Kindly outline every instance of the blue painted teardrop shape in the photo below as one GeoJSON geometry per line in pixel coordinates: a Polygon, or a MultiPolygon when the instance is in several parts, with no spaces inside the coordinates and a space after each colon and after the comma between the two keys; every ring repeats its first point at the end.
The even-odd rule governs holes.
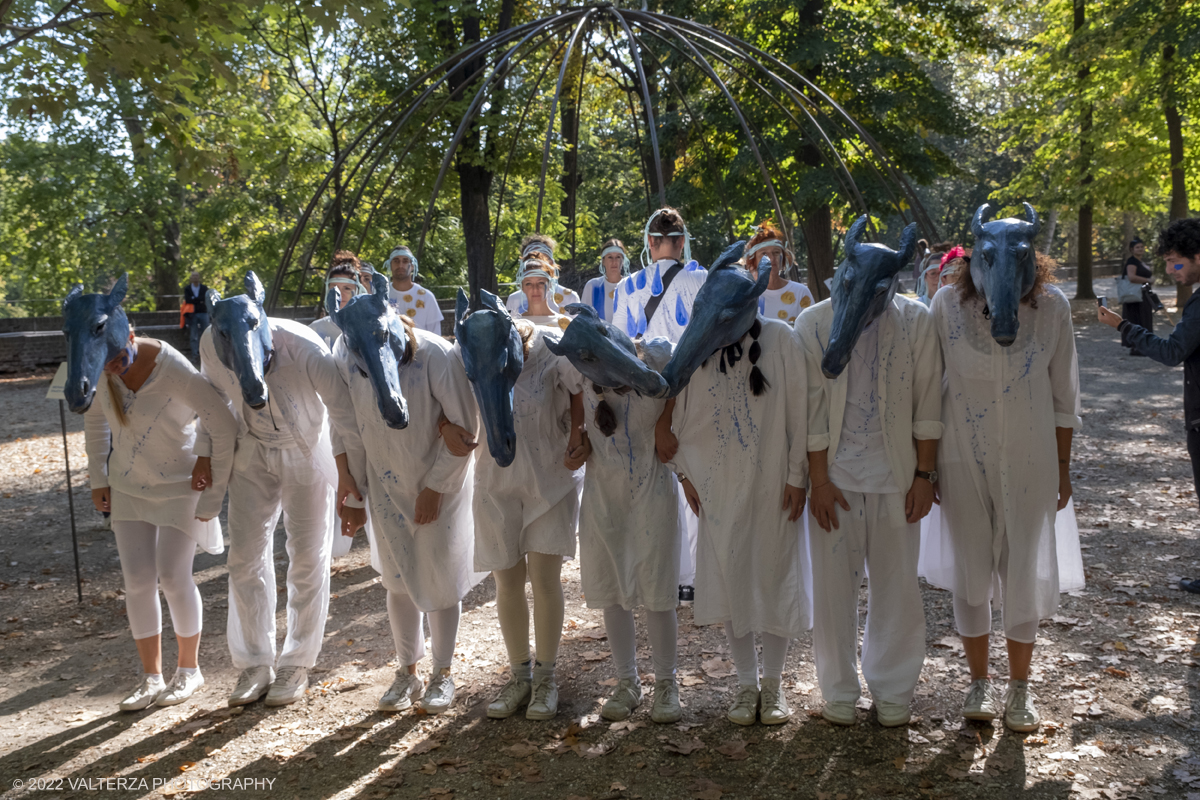
{"type": "Polygon", "coordinates": [[[641,336],[646,332],[647,326],[647,320],[644,312],[644,308],[639,305],[637,308],[637,336],[641,336]]]}
{"type": "Polygon", "coordinates": [[[684,270],[691,272],[700,270],[701,268],[697,261],[693,259],[694,260],[689,261],[684,270]]]}
{"type": "Polygon", "coordinates": [[[664,289],[660,271],[660,266],[656,262],[654,269],[654,274],[651,286],[651,292],[653,296],[661,295],[664,289]]]}
{"type": "Polygon", "coordinates": [[[605,301],[604,303],[605,294],[603,285],[593,285],[591,303],[593,307],[597,312],[601,319],[605,319],[605,301]]]}
{"type": "Polygon", "coordinates": [[[626,334],[631,338],[637,337],[637,326],[636,319],[632,308],[628,306],[625,308],[624,321],[624,326],[626,334]]]}
{"type": "Polygon", "coordinates": [[[760,296],[758,303],[759,313],[763,315],[766,313],[765,306],[765,297],[760,296]]]}
{"type": "Polygon", "coordinates": [[[640,290],[644,289],[646,285],[646,270],[644,269],[638,272],[635,279],[636,287],[639,291],[640,290]]]}
{"type": "Polygon", "coordinates": [[[688,324],[689,316],[681,295],[677,295],[675,313],[677,324],[684,327],[688,324]]]}
{"type": "Polygon", "coordinates": [[[634,277],[631,275],[624,280],[623,284],[626,295],[631,295],[634,291],[634,277]]]}

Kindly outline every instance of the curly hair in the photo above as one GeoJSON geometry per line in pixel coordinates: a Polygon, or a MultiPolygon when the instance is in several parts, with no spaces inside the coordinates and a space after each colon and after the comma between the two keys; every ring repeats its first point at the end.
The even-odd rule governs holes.
{"type": "Polygon", "coordinates": [[[785,243],[783,250],[785,262],[785,266],[793,264],[793,256],[786,246],[786,237],[782,230],[776,227],[771,220],[766,220],[759,223],[755,228],[756,232],[746,245],[744,250],[748,252],[755,246],[763,241],[777,240],[785,243]]]}
{"type": "Polygon", "coordinates": [[[1200,218],[1188,218],[1172,221],[1165,230],[1160,231],[1157,242],[1156,254],[1160,257],[1164,257],[1169,253],[1173,253],[1184,258],[1191,259],[1200,253],[1200,218]]]}
{"type": "MultiPolygon", "coordinates": [[[[1035,252],[1036,269],[1033,287],[1019,302],[1028,304],[1032,308],[1037,308],[1037,297],[1045,292],[1046,286],[1057,282],[1057,278],[1054,273],[1058,265],[1057,261],[1046,255],[1035,252]]],[[[964,302],[977,296],[975,285],[969,270],[970,262],[968,258],[965,264],[967,268],[966,274],[959,278],[956,284],[959,292],[960,301],[964,302]]]]}

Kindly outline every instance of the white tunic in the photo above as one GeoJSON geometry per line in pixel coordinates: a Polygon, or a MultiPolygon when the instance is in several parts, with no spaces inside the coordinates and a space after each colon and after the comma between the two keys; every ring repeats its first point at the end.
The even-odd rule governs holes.
{"type": "Polygon", "coordinates": [[[207,552],[218,555],[225,550],[218,517],[224,500],[232,466],[237,423],[220,396],[185,357],[165,342],[161,342],[152,372],[135,394],[118,379],[113,381],[126,415],[126,425],[119,424],[105,375],[93,403],[84,416],[89,475],[92,490],[110,487],[113,520],[138,521],[179,529],[207,552]],[[211,456],[212,486],[200,493],[191,490],[191,475],[197,459],[197,418],[202,420],[211,437],[204,455],[211,456]],[[200,522],[196,516],[209,517],[209,522],[200,522]]]}
{"type": "Polygon", "coordinates": [[[665,338],[674,343],[678,342],[691,316],[694,299],[707,277],[707,271],[692,261],[674,277],[654,315],[648,322],[645,317],[645,307],[653,297],[663,293],[662,278],[676,261],[664,259],[634,273],[622,282],[617,294],[617,304],[613,322],[633,338],[641,334],[647,339],[658,337],[665,338]]]}
{"type": "MultiPolygon", "coordinates": [[[[607,388],[598,396],[589,381],[584,380],[584,402],[592,453],[588,460],[579,519],[580,561],[582,586],[588,607],[601,608],[617,605],[629,610],[641,605],[652,611],[672,611],[678,603],[679,555],[683,533],[683,519],[679,511],[677,481],[670,468],[659,461],[655,448],[654,430],[666,401],[640,397],[633,390],[622,396],[607,388]],[[605,438],[594,424],[596,407],[605,399],[615,414],[617,426],[613,435],[605,438]]],[[[667,364],[646,361],[651,368],[661,370],[667,364]]],[[[669,348],[663,350],[669,361],[669,348]]]]}
{"type": "Polygon", "coordinates": [[[585,303],[593,307],[601,318],[607,321],[614,321],[617,302],[617,292],[621,285],[621,281],[610,283],[605,276],[599,276],[588,281],[584,288],[582,295],[585,303]]]}
{"type": "Polygon", "coordinates": [[[768,319],[777,319],[790,325],[794,323],[803,310],[813,305],[813,297],[808,288],[802,284],[794,281],[790,281],[777,290],[767,289],[760,298],[759,305],[759,314],[768,319]]]}
{"type": "Polygon", "coordinates": [[[1008,349],[993,341],[980,298],[961,304],[957,288],[939,291],[930,307],[945,358],[946,378],[942,410],[945,429],[939,452],[941,525],[927,527],[928,555],[921,560],[929,582],[953,591],[973,606],[988,601],[1005,540],[1009,551],[1005,615],[1006,625],[1018,625],[1046,618],[1057,608],[1059,591],[1082,586],[1082,575],[1061,574],[1055,530],[1058,483],[1056,428],[1079,428],[1082,423],[1077,359],[1069,303],[1059,289],[1050,286],[1037,299],[1037,308],[1021,303],[1017,339],[1008,349]]]}
{"type": "MultiPolygon", "coordinates": [[[[541,335],[561,336],[558,329],[537,327],[513,394],[516,455],[509,467],[500,468],[486,448],[486,437],[481,424],[473,503],[475,526],[475,569],[482,571],[512,568],[528,551],[572,558],[575,552],[576,514],[563,525],[536,527],[535,523],[566,498],[576,504],[585,469],[569,470],[563,464],[570,432],[570,394],[581,392],[581,377],[565,357],[556,356],[546,347],[541,335]]],[[[459,369],[463,369],[459,344],[454,349],[459,369]]]]}
{"type": "MultiPolygon", "coordinates": [[[[552,312],[556,313],[565,305],[582,302],[579,295],[569,288],[559,285],[552,296],[547,298],[547,304],[552,312]]],[[[525,313],[528,309],[528,302],[523,292],[519,289],[508,296],[505,306],[511,315],[518,316],[525,313]]]]}
{"type": "Polygon", "coordinates": [[[697,371],[677,400],[672,423],[680,444],[673,465],[695,485],[701,504],[694,617],[698,625],[732,620],[735,637],[757,630],[795,639],[811,625],[806,548],[801,546],[801,521],[789,522],[783,506],[784,485],[807,486],[807,404],[805,363],[801,346],[792,329],[778,321],[764,321],[759,341],[763,350],[758,364],[770,385],[762,395],[755,398],[749,386],[749,335],[741,341],[748,353],[722,375],[716,353],[697,371]]]}
{"type": "Polygon", "coordinates": [[[565,331],[572,318],[558,313],[553,313],[547,316],[539,315],[522,314],[518,316],[540,327],[546,327],[558,329],[560,332],[565,331]]]}
{"type": "Polygon", "coordinates": [[[330,317],[327,315],[310,323],[309,327],[324,341],[327,347],[332,351],[334,344],[341,334],[340,330],[330,317]]]}
{"type": "Polygon", "coordinates": [[[389,282],[389,302],[397,313],[408,317],[415,323],[416,327],[439,336],[442,335],[443,314],[433,293],[419,285],[414,283],[408,291],[400,292],[389,282]]]}
{"type": "Polygon", "coordinates": [[[403,430],[392,429],[381,419],[372,382],[356,367],[344,339],[339,341],[334,353],[340,376],[348,387],[358,425],[351,430],[337,429],[347,452],[348,465],[361,493],[369,500],[373,549],[385,589],[408,595],[419,610],[429,612],[453,607],[483,576],[472,571],[474,544],[472,513],[473,456],[453,457],[438,432],[439,415],[477,434],[475,410],[470,400],[470,385],[451,353],[451,345],[442,337],[417,330],[415,359],[399,368],[400,386],[409,411],[409,425],[403,430]],[[435,522],[417,526],[414,521],[417,496],[426,487],[442,493],[439,517],[435,522]]]}

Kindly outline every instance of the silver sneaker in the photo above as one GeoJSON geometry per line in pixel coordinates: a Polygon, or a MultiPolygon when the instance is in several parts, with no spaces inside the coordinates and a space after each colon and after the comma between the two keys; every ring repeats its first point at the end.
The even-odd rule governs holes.
{"type": "Polygon", "coordinates": [[[275,673],[273,668],[269,666],[258,666],[244,669],[240,674],[236,685],[227,702],[229,707],[241,706],[257,701],[267,692],[275,678],[275,673]]]}
{"type": "Polygon", "coordinates": [[[280,667],[264,701],[266,706],[275,707],[287,705],[295,702],[303,696],[308,687],[308,669],[301,666],[287,666],[280,667]]]}
{"type": "Polygon", "coordinates": [[[1023,733],[1032,732],[1040,726],[1040,716],[1034,705],[1034,696],[1025,680],[1010,680],[1005,699],[1004,723],[1010,730],[1023,733]]]}
{"type": "Polygon", "coordinates": [[[446,712],[452,704],[455,696],[455,684],[448,668],[440,670],[430,680],[428,685],[425,689],[420,704],[421,708],[430,714],[440,714],[446,712]]]}
{"type": "Polygon", "coordinates": [[[981,678],[973,681],[968,689],[962,711],[964,718],[971,720],[991,721],[997,718],[1000,714],[1000,709],[994,686],[989,678],[981,678]]]}
{"type": "Polygon", "coordinates": [[[424,685],[419,676],[398,669],[395,679],[387,692],[383,695],[378,704],[378,709],[382,711],[397,712],[408,710],[423,696],[424,685]]]}
{"type": "Polygon", "coordinates": [[[727,719],[733,723],[745,726],[753,725],[756,721],[760,695],[758,687],[751,685],[741,685],[739,689],[733,704],[727,713],[727,719]]]}
{"type": "Polygon", "coordinates": [[[792,716],[792,712],[785,699],[780,679],[763,678],[761,683],[760,696],[760,720],[765,725],[773,725],[787,723],[792,716]]]}
{"type": "Polygon", "coordinates": [[[557,715],[558,697],[558,690],[554,675],[546,675],[533,682],[531,698],[526,711],[526,720],[549,720],[557,715]]]}
{"type": "Polygon", "coordinates": [[[503,687],[499,695],[487,708],[487,717],[495,719],[502,719],[510,717],[523,705],[527,704],[531,695],[532,685],[530,680],[510,678],[509,682],[503,687]]]}
{"type": "Polygon", "coordinates": [[[128,696],[119,703],[119,709],[123,711],[135,711],[144,709],[152,705],[160,694],[165,690],[166,686],[161,675],[143,675],[141,682],[128,696]]]}
{"type": "Polygon", "coordinates": [[[155,700],[155,705],[162,707],[177,705],[186,701],[205,684],[205,680],[198,669],[190,674],[177,669],[172,680],[155,700]]]}
{"type": "Polygon", "coordinates": [[[682,717],[682,713],[679,695],[679,687],[674,677],[661,679],[655,682],[653,704],[651,710],[651,720],[656,723],[667,724],[678,722],[682,717]]]}
{"type": "Polygon", "coordinates": [[[640,704],[643,697],[643,693],[639,678],[620,679],[613,693],[603,705],[600,713],[602,718],[611,721],[619,721],[627,719],[640,704]]]}

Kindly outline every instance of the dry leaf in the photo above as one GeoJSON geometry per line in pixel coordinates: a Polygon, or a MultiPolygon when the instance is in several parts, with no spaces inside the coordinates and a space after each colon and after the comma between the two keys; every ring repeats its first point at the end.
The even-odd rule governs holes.
{"type": "Polygon", "coordinates": [[[538,747],[530,742],[524,741],[499,750],[500,752],[514,759],[521,759],[532,755],[538,752],[538,747]]]}
{"type": "Polygon", "coordinates": [[[696,800],[720,800],[723,793],[722,787],[710,780],[701,777],[692,788],[692,797],[696,800]]]}
{"type": "Polygon", "coordinates": [[[736,738],[725,742],[714,749],[734,761],[747,759],[750,755],[746,749],[746,742],[740,738],[736,738]]]}
{"type": "Polygon", "coordinates": [[[685,687],[689,687],[706,684],[703,678],[697,675],[684,675],[679,682],[685,687]]]}
{"type": "Polygon", "coordinates": [[[618,679],[616,677],[603,680],[597,682],[601,686],[610,688],[614,687],[619,683],[618,679]]]}
{"type": "Polygon", "coordinates": [[[431,739],[426,739],[413,746],[409,751],[409,755],[418,755],[430,752],[441,747],[441,742],[431,739]]]}
{"type": "Polygon", "coordinates": [[[704,743],[697,736],[689,739],[680,741],[669,741],[664,745],[664,749],[668,752],[684,755],[688,755],[705,747],[704,743]]]}

